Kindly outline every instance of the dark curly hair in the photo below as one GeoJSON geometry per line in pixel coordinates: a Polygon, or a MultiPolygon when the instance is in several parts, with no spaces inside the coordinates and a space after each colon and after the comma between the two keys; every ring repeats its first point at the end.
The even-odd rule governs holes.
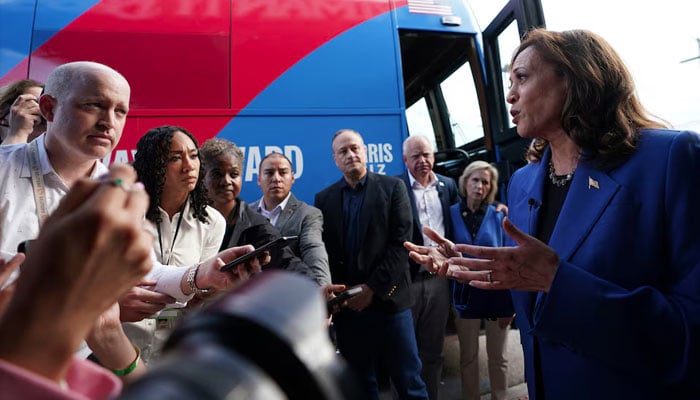
{"type": "MultiPolygon", "coordinates": [[[[174,133],[179,131],[185,134],[193,141],[195,148],[199,149],[198,143],[192,134],[182,127],[174,126],[161,126],[150,130],[138,141],[136,153],[133,165],[137,172],[139,181],[143,183],[150,198],[149,208],[146,214],[147,219],[155,223],[161,223],[161,218],[158,210],[165,181],[165,172],[169,157],[171,143],[174,133]]],[[[208,215],[206,208],[209,202],[203,180],[204,172],[203,163],[198,153],[200,163],[198,179],[194,189],[189,196],[192,215],[203,223],[209,223],[206,219],[208,215]]]]}
{"type": "MultiPolygon", "coordinates": [[[[636,149],[640,129],[657,128],[666,128],[667,124],[647,111],[639,101],[631,74],[618,54],[603,38],[589,31],[583,30],[574,30],[559,32],[549,31],[539,28],[527,33],[513,56],[513,62],[525,48],[533,47],[541,58],[555,67],[555,71],[565,80],[568,89],[561,117],[562,127],[578,146],[582,148],[586,157],[595,160],[599,166],[608,166],[624,159],[636,149]]],[[[531,144],[528,154],[529,159],[540,159],[547,146],[546,140],[538,139],[531,144]]]]}

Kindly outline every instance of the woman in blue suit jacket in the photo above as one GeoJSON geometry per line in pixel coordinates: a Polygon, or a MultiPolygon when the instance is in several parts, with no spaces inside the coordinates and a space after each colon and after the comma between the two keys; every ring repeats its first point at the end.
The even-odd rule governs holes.
{"type": "Polygon", "coordinates": [[[696,133],[665,130],[639,103],[630,74],[615,51],[601,37],[586,31],[550,32],[536,28],[524,38],[511,62],[511,87],[507,97],[519,136],[536,139],[531,156],[536,160],[515,173],[509,183],[508,199],[510,219],[503,221],[510,247],[492,248],[459,244],[449,249],[448,241],[438,241],[440,252],[424,248],[414,249],[413,258],[427,263],[432,256],[439,273],[484,289],[512,289],[517,324],[521,332],[530,399],[657,399],[664,398],[687,399],[700,397],[700,188],[700,137],[696,133]],[[448,249],[476,257],[444,259],[448,249]]]}
{"type": "MultiPolygon", "coordinates": [[[[451,284],[454,308],[457,315],[455,322],[459,340],[463,398],[467,400],[480,399],[479,369],[478,363],[480,320],[485,319],[486,344],[491,395],[492,400],[502,400],[506,398],[508,361],[505,357],[507,336],[513,315],[513,307],[509,290],[489,291],[475,288],[453,280],[451,284]]],[[[453,228],[453,240],[458,243],[476,244],[482,246],[504,246],[505,238],[502,222],[505,214],[497,211],[493,204],[497,192],[498,170],[486,161],[474,161],[465,168],[459,179],[459,191],[463,197],[462,201],[450,207],[450,216],[453,228]]]]}

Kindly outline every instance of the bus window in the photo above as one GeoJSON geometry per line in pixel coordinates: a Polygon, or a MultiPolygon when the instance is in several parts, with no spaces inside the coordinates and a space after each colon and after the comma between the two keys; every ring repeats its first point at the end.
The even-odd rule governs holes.
{"type": "Polygon", "coordinates": [[[455,142],[455,147],[459,147],[483,137],[484,133],[483,124],[476,90],[469,66],[469,63],[465,63],[440,84],[445,101],[455,142]]]}
{"type": "Polygon", "coordinates": [[[410,137],[411,136],[425,136],[431,141],[433,148],[437,148],[434,132],[427,103],[425,98],[421,98],[408,108],[407,107],[406,114],[407,124],[410,137]]]}
{"type": "MultiPolygon", "coordinates": [[[[520,39],[518,31],[517,22],[513,21],[508,26],[498,37],[499,56],[502,68],[502,78],[503,86],[502,86],[504,94],[503,99],[506,100],[510,85],[509,81],[510,77],[510,63],[513,52],[520,43],[520,39]]],[[[515,126],[510,118],[508,118],[508,127],[512,128],[515,126]]],[[[510,109],[506,101],[506,109],[510,109]]]]}
{"type": "Polygon", "coordinates": [[[470,141],[472,136],[483,137],[483,127],[477,134],[474,129],[474,125],[480,125],[481,117],[472,118],[472,111],[478,115],[480,111],[477,100],[477,91],[474,87],[473,71],[470,67],[472,59],[478,63],[478,55],[475,44],[474,35],[431,31],[422,31],[400,30],[401,61],[403,77],[407,124],[411,135],[419,134],[430,136],[436,150],[452,149],[456,147],[455,140],[462,142],[470,141]]]}

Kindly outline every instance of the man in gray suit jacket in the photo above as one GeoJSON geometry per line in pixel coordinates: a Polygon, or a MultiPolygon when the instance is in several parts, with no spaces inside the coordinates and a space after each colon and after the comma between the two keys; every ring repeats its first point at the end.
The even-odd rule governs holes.
{"type": "Polygon", "coordinates": [[[277,228],[282,236],[298,236],[299,240],[290,242],[290,246],[294,252],[311,270],[317,283],[323,286],[331,283],[327,252],[322,240],[323,222],[323,216],[320,210],[297,199],[290,191],[294,181],[291,161],[281,153],[270,153],[260,162],[260,173],[257,181],[263,193],[263,197],[249,206],[269,219],[271,224],[277,228]]]}

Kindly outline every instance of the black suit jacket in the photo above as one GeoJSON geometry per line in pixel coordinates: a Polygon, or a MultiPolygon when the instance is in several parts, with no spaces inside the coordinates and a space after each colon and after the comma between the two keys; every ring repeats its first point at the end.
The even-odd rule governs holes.
{"type": "Polygon", "coordinates": [[[324,216],[323,239],[328,253],[331,275],[334,283],[341,283],[351,286],[366,283],[375,293],[370,309],[392,312],[400,311],[409,308],[412,303],[409,288],[408,252],[403,246],[403,242],[411,239],[412,216],[408,194],[404,184],[397,178],[368,172],[365,195],[360,211],[360,251],[357,255],[357,271],[347,271],[344,259],[344,245],[343,208],[341,183],[343,178],[315,195],[315,206],[321,210],[324,216]]]}
{"type": "MultiPolygon", "coordinates": [[[[453,241],[453,227],[450,215],[450,206],[461,201],[457,185],[453,179],[436,173],[437,181],[438,179],[437,189],[440,200],[445,230],[445,237],[453,241]]],[[[411,186],[408,170],[397,176],[403,180],[408,191],[413,217],[413,225],[412,242],[419,245],[423,245],[422,226],[420,222],[415,199],[411,186]]],[[[410,260],[410,266],[411,278],[414,278],[421,266],[417,264],[412,260],[410,260]]]]}

